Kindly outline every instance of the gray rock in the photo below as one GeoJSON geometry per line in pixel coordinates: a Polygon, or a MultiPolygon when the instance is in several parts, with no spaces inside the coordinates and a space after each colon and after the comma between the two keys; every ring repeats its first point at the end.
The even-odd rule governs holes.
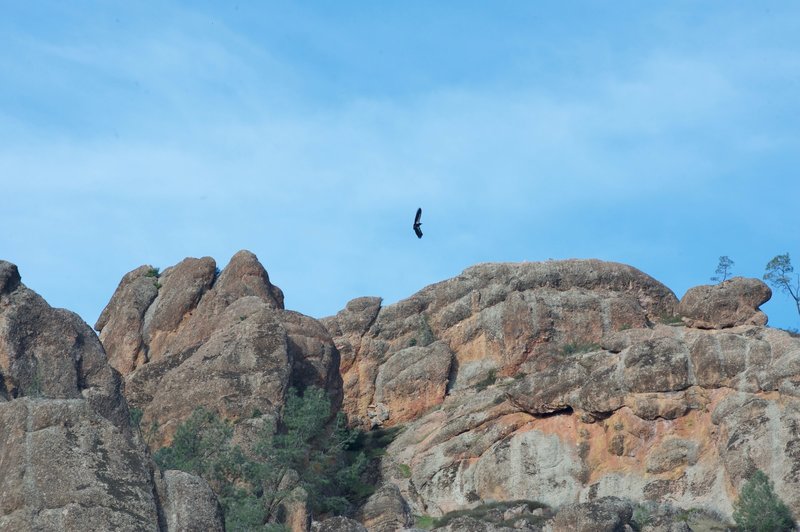
{"type": "Polygon", "coordinates": [[[340,516],[329,518],[321,522],[316,522],[312,524],[311,532],[368,532],[366,528],[358,522],[348,518],[340,516]]]}
{"type": "Polygon", "coordinates": [[[408,504],[402,496],[398,487],[392,484],[386,484],[377,490],[367,501],[361,511],[361,522],[372,532],[393,532],[413,525],[413,519],[408,504]]]}
{"type": "Polygon", "coordinates": [[[100,415],[84,399],[34,399],[26,397],[0,404],[0,500],[0,530],[80,531],[91,530],[159,530],[158,508],[151,479],[151,465],[142,447],[106,418],[100,415]]]}
{"type": "Polygon", "coordinates": [[[166,489],[166,500],[162,502],[168,531],[194,532],[207,532],[224,531],[224,523],[221,508],[218,503],[216,496],[206,481],[196,476],[185,472],[173,470],[168,470],[163,473],[164,482],[166,489]]]}
{"type": "Polygon", "coordinates": [[[633,510],[631,502],[614,497],[606,497],[589,502],[565,506],[559,509],[552,521],[551,525],[553,532],[621,532],[631,525],[633,510]]]}

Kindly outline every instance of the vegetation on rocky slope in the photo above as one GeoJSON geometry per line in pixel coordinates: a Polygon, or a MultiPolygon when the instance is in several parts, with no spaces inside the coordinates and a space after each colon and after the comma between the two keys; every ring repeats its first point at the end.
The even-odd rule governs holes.
{"type": "Polygon", "coordinates": [[[791,512],[779,497],[775,494],[772,483],[764,472],[758,470],[744,485],[735,506],[735,510],[733,516],[739,530],[743,532],[775,532],[790,531],[795,529],[791,512]]]}
{"type": "Polygon", "coordinates": [[[254,444],[245,449],[232,442],[233,426],[207,410],[199,408],[179,428],[171,445],[156,452],[154,458],[163,469],[178,469],[201,476],[208,481],[218,495],[222,505],[228,530],[280,530],[286,506],[304,492],[309,509],[316,515],[349,513],[354,505],[370,493],[370,488],[360,480],[368,461],[363,452],[352,452],[351,448],[358,438],[358,432],[347,427],[341,413],[330,423],[331,402],[322,388],[310,387],[301,395],[291,388],[280,424],[265,422],[254,444]]]}

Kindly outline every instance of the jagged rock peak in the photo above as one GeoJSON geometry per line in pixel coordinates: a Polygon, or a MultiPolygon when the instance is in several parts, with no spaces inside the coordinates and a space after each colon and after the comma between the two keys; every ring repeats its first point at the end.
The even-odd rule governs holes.
{"type": "Polygon", "coordinates": [[[154,446],[168,443],[178,424],[200,405],[228,419],[249,418],[254,411],[270,416],[280,411],[287,388],[315,385],[325,388],[336,406],[341,402],[341,379],[338,372],[339,356],[328,331],[315,319],[285,309],[282,291],[270,282],[267,272],[252,252],[239,251],[221,272],[212,257],[188,258],[160,272],[149,266],[142,266],[125,275],[97,324],[111,364],[124,376],[126,397],[130,404],[143,412],[142,423],[159,426],[158,435],[148,442],[154,446]]]}
{"type": "Polygon", "coordinates": [[[187,258],[161,272],[149,265],[140,266],[124,276],[95,326],[108,353],[112,365],[124,375],[165,352],[190,344],[199,345],[209,337],[215,327],[215,321],[225,310],[238,301],[250,297],[255,297],[269,308],[284,309],[284,299],[282,291],[270,282],[267,272],[253,252],[242,250],[234,255],[225,269],[220,272],[213,257],[187,258]],[[193,316],[197,317],[192,328],[176,335],[179,328],[193,316]]]}

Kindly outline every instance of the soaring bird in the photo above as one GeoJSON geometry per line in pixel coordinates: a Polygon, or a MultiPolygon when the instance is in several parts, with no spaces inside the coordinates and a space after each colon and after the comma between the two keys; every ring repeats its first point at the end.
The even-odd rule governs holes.
{"type": "Polygon", "coordinates": [[[420,227],[422,225],[420,219],[421,219],[422,209],[418,208],[416,213],[414,222],[413,229],[416,234],[418,238],[422,238],[423,234],[420,227]]]}

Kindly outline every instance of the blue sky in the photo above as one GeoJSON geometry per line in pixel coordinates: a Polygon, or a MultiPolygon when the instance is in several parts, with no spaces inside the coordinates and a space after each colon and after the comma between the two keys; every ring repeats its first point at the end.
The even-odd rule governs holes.
{"type": "MultiPolygon", "coordinates": [[[[239,248],[254,251],[286,295],[286,307],[317,317],[333,314],[354,297],[378,294],[389,304],[478,262],[595,258],[631,264],[666,284],[680,297],[691,286],[709,283],[721,254],[735,260],[734,274],[761,278],[768,260],[789,251],[800,271],[800,97],[800,2],[308,2],[0,2],[0,257],[19,265],[24,282],[56,306],[70,308],[92,325],[124,274],[143,263],[166,268],[188,256],[213,256],[222,267],[239,248]],[[410,226],[417,206],[424,207],[424,239],[416,239],[410,226]]],[[[789,297],[777,293],[764,308],[774,326],[799,327],[800,320],[789,297]]]]}

